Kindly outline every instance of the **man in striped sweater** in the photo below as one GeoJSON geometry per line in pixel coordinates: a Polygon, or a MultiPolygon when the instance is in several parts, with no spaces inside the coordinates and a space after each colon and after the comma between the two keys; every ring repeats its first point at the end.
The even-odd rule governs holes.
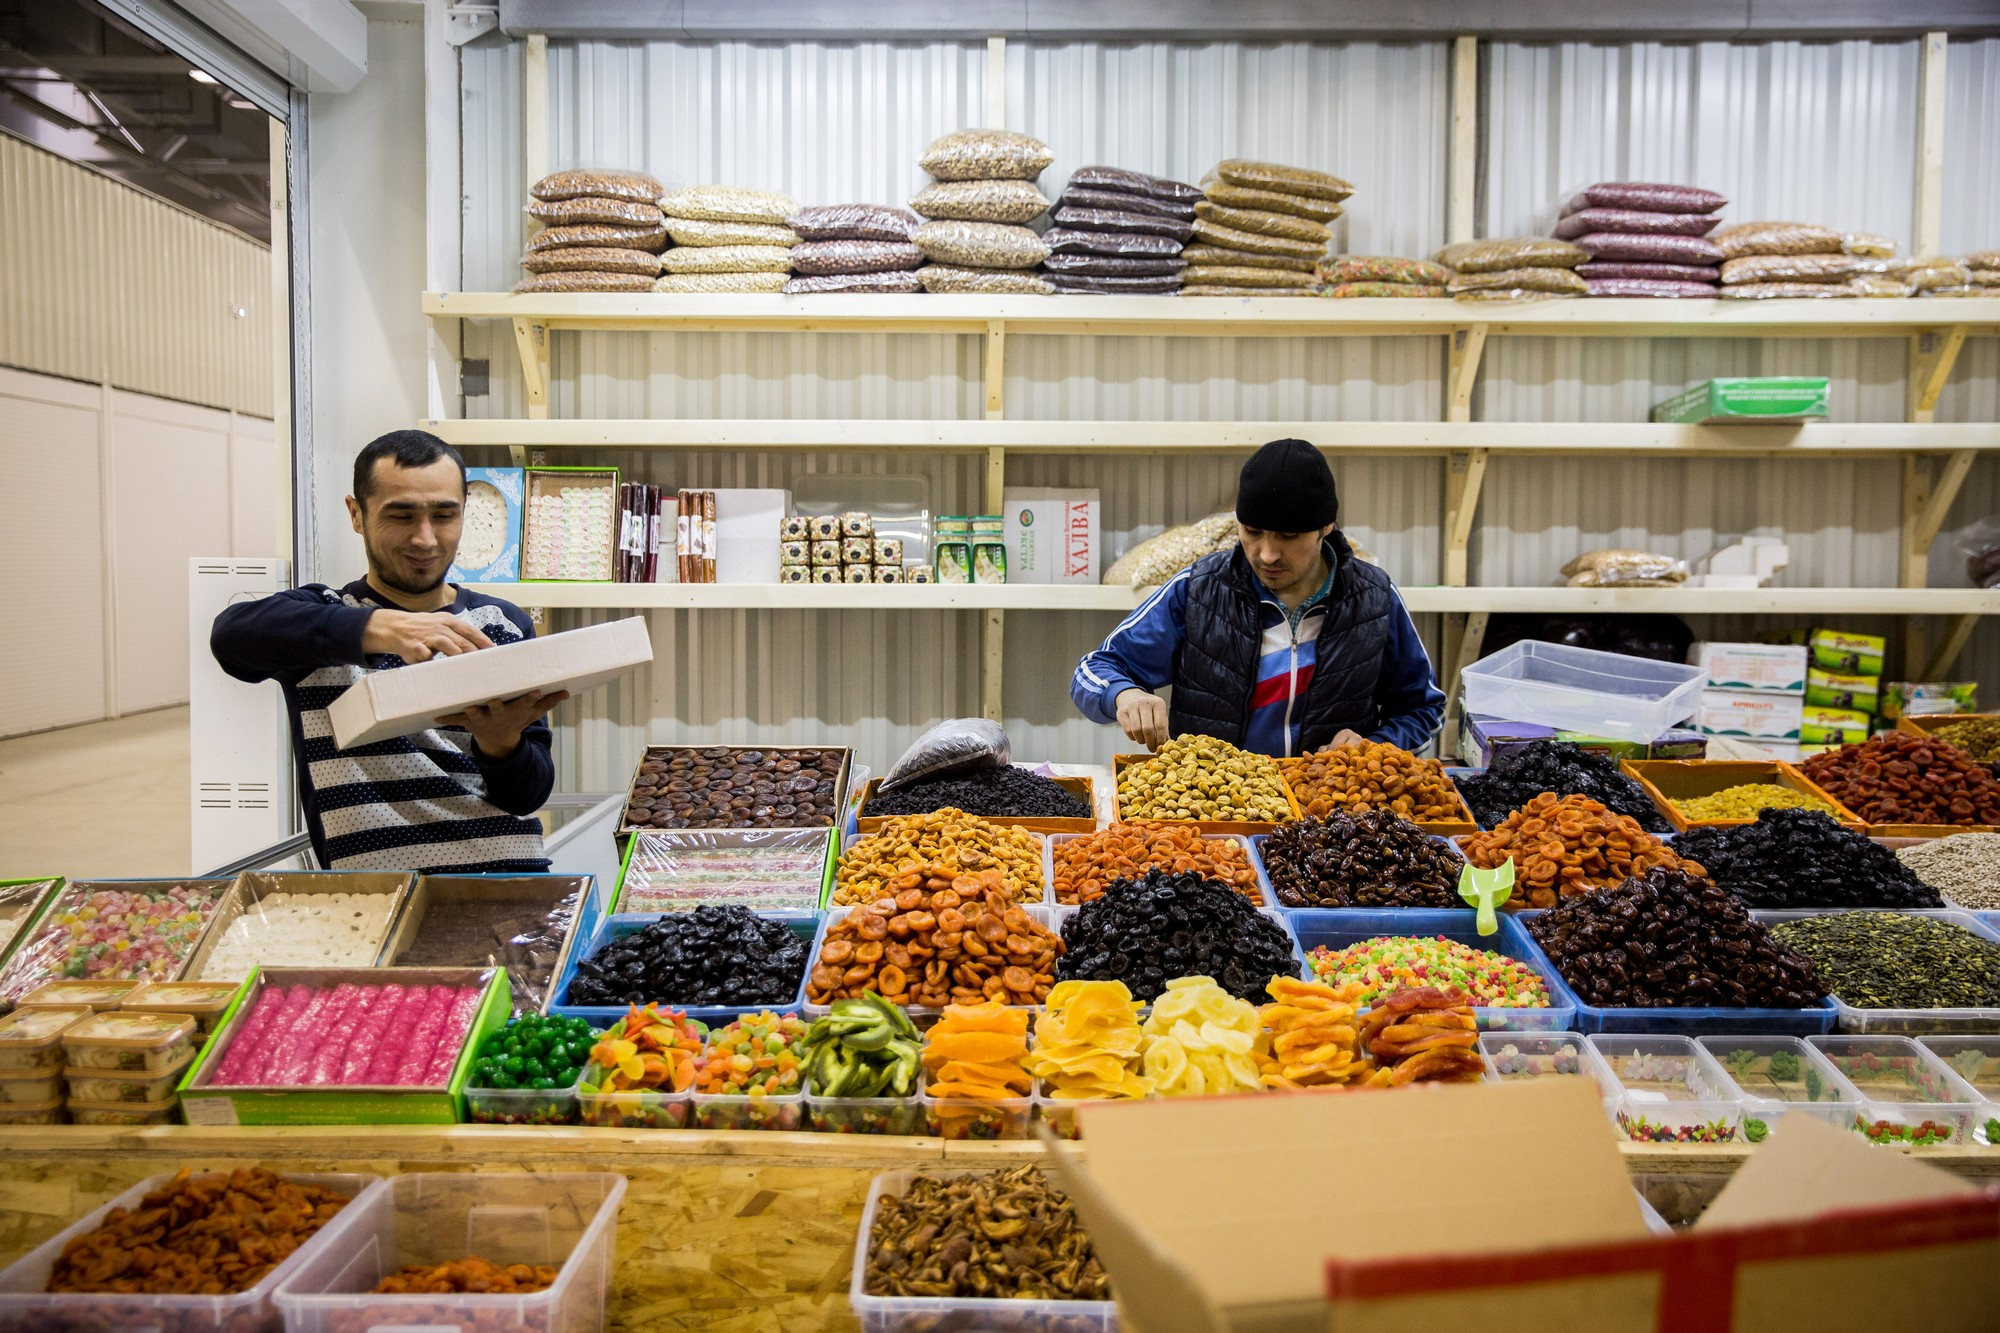
{"type": "Polygon", "coordinates": [[[568,693],[530,694],[445,716],[424,733],[345,749],[336,748],[327,709],[364,674],[534,637],[527,614],[512,604],[443,581],[458,549],[466,487],[463,461],[452,447],[428,433],[403,429],[371,441],[356,458],[348,514],[365,544],[368,576],[340,589],[314,583],[225,609],[213,626],[210,649],[227,674],[248,682],[279,681],[289,712],[302,807],[318,864],[329,869],[533,873],[549,869],[536,812],[554,786],[549,729],[542,717],[568,693]]]}

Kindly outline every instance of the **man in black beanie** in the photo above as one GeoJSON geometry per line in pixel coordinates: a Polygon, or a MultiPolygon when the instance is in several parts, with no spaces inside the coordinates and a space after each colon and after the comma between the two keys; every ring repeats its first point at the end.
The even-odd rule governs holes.
{"type": "Polygon", "coordinates": [[[1307,441],[1284,438],[1262,446],[1242,468],[1236,505],[1239,546],[1201,558],[1152,595],[1079,664],[1072,679],[1072,699],[1093,722],[1117,723],[1132,740],[1155,750],[1171,736],[1207,733],[1261,754],[1294,755],[1371,739],[1417,751],[1439,727],[1445,701],[1417,631],[1389,576],[1357,558],[1339,531],[1336,483],[1324,456],[1307,441]],[[1172,685],[1171,705],[1154,691],[1172,685]]]}

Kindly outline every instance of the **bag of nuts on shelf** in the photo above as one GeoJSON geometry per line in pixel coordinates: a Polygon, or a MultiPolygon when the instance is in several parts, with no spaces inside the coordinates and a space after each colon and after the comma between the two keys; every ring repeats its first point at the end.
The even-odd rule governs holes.
{"type": "Polygon", "coordinates": [[[1643,182],[1600,182],[1583,189],[1562,208],[1564,217],[1589,209],[1620,209],[1662,213],[1708,214],[1727,205],[1726,197],[1714,191],[1684,185],[1643,182]]]}
{"type": "Polygon", "coordinates": [[[965,293],[1043,295],[1053,294],[1055,289],[1048,280],[1029,270],[1010,270],[953,266],[933,263],[915,271],[924,290],[931,293],[965,293]]]}
{"type": "Polygon", "coordinates": [[[1151,587],[1163,584],[1200,557],[1236,545],[1237,525],[1233,511],[1213,514],[1197,521],[1169,529],[1136,545],[1116,560],[1103,576],[1103,584],[1113,586],[1151,587]]]}
{"type": "Polygon", "coordinates": [[[1446,246],[1433,256],[1433,261],[1463,277],[1467,274],[1503,271],[1529,267],[1573,268],[1591,259],[1589,252],[1570,242],[1551,238],[1530,237],[1465,241],[1446,246]]]}
{"type": "Polygon", "coordinates": [[[553,226],[593,224],[649,228],[663,225],[663,214],[658,204],[641,201],[591,197],[581,197],[559,200],[538,200],[525,209],[530,217],[553,226]]]}
{"type": "Polygon", "coordinates": [[[572,292],[643,292],[655,290],[656,279],[644,274],[591,271],[536,273],[516,283],[511,290],[517,294],[572,292]]]}
{"type": "Polygon", "coordinates": [[[661,255],[649,251],[603,247],[567,247],[559,249],[529,252],[522,257],[522,267],[530,273],[577,272],[625,273],[656,277],[661,269],[661,255]]]}
{"type": "Polygon", "coordinates": [[[915,229],[911,238],[932,263],[972,269],[1030,270],[1048,256],[1048,247],[1034,232],[1023,226],[953,220],[949,221],[927,221],[915,229]]]}
{"type": "Polygon", "coordinates": [[[705,185],[684,188],[673,192],[660,200],[660,207],[669,218],[716,222],[737,222],[781,225],[800,209],[798,203],[788,196],[774,192],[725,186],[705,185]]]}
{"type": "Polygon", "coordinates": [[[1046,144],[1027,135],[1004,130],[968,129],[945,135],[928,144],[918,163],[932,177],[941,181],[1012,180],[1033,181],[1053,161],[1054,155],[1046,144]]]}
{"type": "Polygon", "coordinates": [[[1571,269],[1545,266],[1472,273],[1458,273],[1445,289],[1454,296],[1468,292],[1512,293],[1535,292],[1583,295],[1587,290],[1587,283],[1571,269]]]}
{"type": "Polygon", "coordinates": [[[783,291],[790,280],[787,271],[762,272],[671,273],[664,275],[653,284],[653,290],[663,293],[686,294],[774,293],[783,291]]]}
{"type": "Polygon", "coordinates": [[[1607,586],[1668,586],[1684,582],[1690,574],[1686,561],[1655,553],[1632,549],[1607,548],[1584,552],[1565,564],[1560,571],[1572,586],[1588,587],[1607,586]]]}
{"type": "Polygon", "coordinates": [[[788,227],[806,241],[863,240],[906,241],[921,219],[909,209],[887,205],[859,203],[815,206],[799,210],[786,219],[788,227]]]}
{"type": "Polygon", "coordinates": [[[727,221],[707,221],[669,216],[664,226],[677,246],[687,247],[752,246],[792,247],[799,243],[800,237],[788,227],[776,224],[727,221]]]}
{"type": "Polygon", "coordinates": [[[917,293],[925,290],[918,272],[913,269],[883,272],[845,273],[796,277],[789,280],[782,289],[785,294],[802,294],[836,292],[917,293]]]}
{"type": "Polygon", "coordinates": [[[935,182],[919,191],[911,201],[911,208],[926,219],[963,220],[1025,225],[1049,210],[1052,204],[1031,181],[1023,180],[966,180],[935,182]]]}
{"type": "Polygon", "coordinates": [[[1721,267],[1721,282],[1726,285],[1763,282],[1785,282],[1840,281],[1854,275],[1863,262],[1851,256],[1834,253],[1795,255],[1755,255],[1727,260],[1721,267]]]}
{"type": "Polygon", "coordinates": [[[569,169],[546,176],[532,186],[529,192],[536,200],[555,201],[583,197],[629,200],[657,204],[666,191],[658,180],[644,173],[610,169],[569,169]]]}
{"type": "Polygon", "coordinates": [[[585,223],[565,226],[547,226],[528,239],[526,249],[531,252],[573,247],[603,247],[640,250],[657,253],[667,244],[667,235],[664,225],[635,226],[585,223]]]}
{"type": "Polygon", "coordinates": [[[1842,234],[1828,227],[1792,222],[1747,222],[1732,225],[1712,234],[1709,238],[1728,259],[1757,255],[1797,255],[1821,253],[1834,254],[1842,251],[1842,234]]]}
{"type": "Polygon", "coordinates": [[[1328,173],[1284,165],[1231,157],[1218,163],[1210,175],[1221,182],[1238,187],[1258,189],[1338,203],[1354,194],[1353,184],[1328,173]]]}

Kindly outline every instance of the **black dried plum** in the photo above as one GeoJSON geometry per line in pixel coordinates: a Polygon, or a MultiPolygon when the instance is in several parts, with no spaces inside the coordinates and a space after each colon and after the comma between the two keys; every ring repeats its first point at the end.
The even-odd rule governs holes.
{"type": "Polygon", "coordinates": [[[761,917],[739,906],[703,906],[692,911],[664,916],[635,933],[616,938],[578,965],[565,1002],[577,1005],[616,1006],[654,1002],[675,1007],[707,1006],[784,1005],[795,999],[805,971],[809,945],[782,923],[761,917]]]}
{"type": "Polygon", "coordinates": [[[928,813],[951,807],[984,817],[1089,819],[1095,814],[1087,801],[1054,781],[1017,765],[940,778],[916,781],[887,792],[876,792],[861,813],[865,816],[897,816],[928,813]]]}
{"type": "Polygon", "coordinates": [[[1149,1003],[1163,991],[1168,980],[1191,975],[1207,975],[1239,998],[1256,1002],[1267,1000],[1266,985],[1274,975],[1299,976],[1299,965],[1288,933],[1275,917],[1260,912],[1232,888],[1192,873],[1168,874],[1154,867],[1141,878],[1117,880],[1103,896],[1083,906],[1064,923],[1062,932],[1067,952],[1057,967],[1057,979],[1124,980],[1137,999],[1149,1003]]]}
{"type": "Polygon", "coordinates": [[[1599,802],[1615,813],[1633,817],[1648,832],[1662,835],[1674,831],[1638,784],[1623,774],[1614,760],[1569,743],[1539,740],[1502,752],[1485,772],[1459,779],[1457,785],[1482,829],[1492,829],[1543,791],[1561,796],[1579,794],[1599,802]]]}
{"type": "Polygon", "coordinates": [[[1802,809],[1766,809],[1750,824],[1693,829],[1674,840],[1675,854],[1700,864],[1715,881],[1754,908],[1855,907],[1939,908],[1946,905],[1938,891],[1925,883],[1892,852],[1862,834],[1843,827],[1822,812],[1802,809]]]}

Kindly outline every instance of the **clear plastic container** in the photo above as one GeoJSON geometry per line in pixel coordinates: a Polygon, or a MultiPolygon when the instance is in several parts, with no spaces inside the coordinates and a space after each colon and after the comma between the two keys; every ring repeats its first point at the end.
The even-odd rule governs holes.
{"type": "MultiPolygon", "coordinates": [[[[1217,833],[1201,835],[1205,842],[1223,841],[1233,842],[1246,849],[1250,865],[1255,873],[1261,897],[1258,907],[1274,909],[1281,908],[1261,856],[1261,846],[1267,834],[1253,835],[1217,833]]],[[[1079,904],[1061,904],[1055,891],[1055,850],[1058,846],[1082,838],[1093,837],[1096,833],[1048,834],[1044,856],[1044,880],[1047,887],[1047,903],[1053,906],[1063,905],[1074,906],[1079,904]]]]}
{"type": "Polygon", "coordinates": [[[49,1293],[45,1291],[54,1263],[71,1240],[96,1229],[114,1208],[134,1209],[145,1196],[173,1178],[172,1171],[146,1179],[58,1233],[0,1273],[0,1327],[59,1330],[116,1329],[144,1333],[260,1333],[279,1328],[279,1318],[271,1302],[272,1294],[287,1277],[340,1235],[360,1202],[382,1184],[379,1176],[359,1174],[285,1174],[286,1180],[322,1186],[354,1200],[260,1281],[244,1292],[224,1296],[49,1293]]]}
{"type": "Polygon", "coordinates": [[[744,1095],[692,1094],[693,1121],[696,1128],[715,1130],[756,1130],[799,1131],[806,1128],[805,1094],[802,1090],[793,1093],[755,1097],[744,1095]]]}
{"type": "Polygon", "coordinates": [[[68,1027],[91,1015],[92,1010],[84,1006],[17,1009],[0,1020],[0,1074],[61,1069],[66,1062],[60,1036],[68,1027]]]}
{"type": "MultiPolygon", "coordinates": [[[[603,1029],[626,1017],[628,1005],[580,1005],[567,1002],[569,991],[580,964],[596,955],[614,939],[639,932],[659,918],[615,915],[598,918],[588,940],[576,940],[551,992],[552,999],[545,1013],[565,1017],[580,1017],[603,1029]]],[[[821,925],[820,914],[816,913],[759,913],[765,919],[779,922],[806,941],[809,948],[794,991],[783,1002],[722,1006],[683,1006],[671,997],[652,997],[662,1008],[681,1010],[690,1018],[715,1027],[744,1016],[769,1010],[780,1013],[798,1013],[803,1006],[806,981],[817,946],[821,925]]]]}
{"type": "Polygon", "coordinates": [[[123,1001],[143,983],[135,981],[106,981],[67,979],[47,982],[22,997],[17,1008],[46,1007],[86,1007],[98,1012],[105,1012],[119,1008],[123,1001]]]}
{"type": "Polygon", "coordinates": [[[953,1141],[983,1141],[1022,1140],[1029,1137],[1029,1126],[1035,1107],[1035,1099],[1031,1096],[998,1100],[982,1100],[955,1098],[934,1098],[921,1091],[918,1100],[923,1110],[927,1132],[932,1136],[953,1141]]]}
{"type": "Polygon", "coordinates": [[[1921,1146],[1965,1144],[1972,1141],[1975,1123],[1987,1118],[1986,1104],[1979,1094],[1933,1053],[1908,1037],[1889,1035],[1829,1035],[1810,1038],[1810,1043],[1858,1090],[1863,1102],[1851,1125],[1873,1143],[1921,1146]]]}
{"type": "Polygon", "coordinates": [[[701,830],[648,831],[634,834],[628,849],[615,909],[619,914],[661,913],[690,910],[703,904],[740,905],[759,912],[818,911],[832,847],[833,829],[701,830]]]}
{"type": "Polygon", "coordinates": [[[1310,970],[1312,950],[1322,947],[1335,951],[1371,939],[1387,936],[1443,937],[1466,946],[1506,956],[1524,963],[1541,979],[1551,1003],[1545,1008],[1475,1006],[1475,1014],[1481,1030],[1560,1031],[1574,1027],[1575,1000],[1554,976],[1545,956],[1529,942],[1522,924],[1502,914],[1496,935],[1479,936],[1474,912],[1469,909],[1296,909],[1285,912],[1310,970]]]}
{"type": "Polygon", "coordinates": [[[916,1136],[924,1135],[928,1128],[924,1109],[915,1094],[908,1097],[849,1098],[817,1096],[808,1089],[806,1101],[808,1124],[813,1131],[826,1133],[916,1136]]]}
{"type": "Polygon", "coordinates": [[[65,1092],[63,1070],[57,1068],[22,1071],[0,1072],[0,1106],[17,1106],[43,1103],[52,1098],[61,1098],[65,1092]]]}
{"type": "Polygon", "coordinates": [[[580,1085],[576,1090],[581,1124],[596,1127],[659,1129],[680,1129],[690,1126],[692,1115],[692,1091],[649,1090],[605,1093],[591,1091],[580,1085]]]}
{"type": "Polygon", "coordinates": [[[2000,1147],[2000,1035],[1936,1035],[1920,1038],[1918,1042],[1943,1062],[1985,1100],[1985,1106],[1977,1113],[1980,1117],[1974,1128],[1975,1140],[2000,1147]]]}
{"type": "Polygon", "coordinates": [[[171,1104],[175,1100],[177,1085],[194,1058],[191,1053],[178,1064],[164,1070],[141,1072],[70,1067],[63,1070],[71,1100],[100,1104],[123,1104],[154,1106],[171,1104]]]}
{"type": "Polygon", "coordinates": [[[274,1298],[288,1333],[334,1333],[421,1328],[532,1330],[536,1333],[582,1333],[604,1329],[616,1247],[616,1219],[627,1181],[611,1173],[412,1173],[398,1175],[345,1211],[339,1233],[325,1237],[279,1286],[274,1298]],[[429,1266],[476,1256],[500,1265],[521,1264],[558,1267],[555,1283],[544,1291],[524,1295],[462,1294],[374,1295],[371,1290],[385,1277],[411,1265],[429,1266]]]}
{"type": "Polygon", "coordinates": [[[70,1069],[153,1073],[184,1066],[195,1051],[196,1023],[185,1014],[159,1014],[116,1011],[92,1016],[69,1027],[61,1038],[70,1069]]]}
{"type": "Polygon", "coordinates": [[[59,1095],[50,1099],[34,1103],[0,1103],[0,1128],[16,1126],[55,1124],[62,1123],[65,1118],[65,1099],[59,1095]]]}
{"type": "MultiPolygon", "coordinates": [[[[1910,1008],[1863,1008],[1849,1004],[1836,993],[1830,999],[1836,1010],[1835,1027],[1822,1030],[1846,1033],[1919,1035],[1931,1033],[2000,1031],[2000,1007],[1914,1009],[1910,1008]]],[[[1903,915],[1932,918],[1951,923],[1989,941],[2000,943],[2000,929],[1980,919],[1978,914],[1956,909],[1856,909],[1797,909],[1752,911],[1752,918],[1770,926],[1805,917],[1826,915],[1841,911],[1896,911],[1903,915]]]]}
{"type": "Polygon", "coordinates": [[[1625,1138],[1641,1142],[1736,1142],[1742,1139],[1742,1101],[1714,1058],[1687,1036],[1604,1034],[1587,1037],[1618,1085],[1620,1094],[1612,1117],[1625,1138]]]}
{"type": "Polygon", "coordinates": [[[1050,1095],[1045,1082],[1037,1079],[1035,1101],[1038,1118],[1058,1137],[1069,1140],[1081,1139],[1081,1129],[1078,1108],[1088,1105],[1101,1105],[1108,1101],[1156,1100],[1155,1096],[1136,1100],[1131,1098],[1093,1099],[1058,1098],[1050,1095]]]}
{"type": "Polygon", "coordinates": [[[1464,669],[1464,711],[1637,743],[1647,743],[1694,714],[1707,676],[1702,668],[1525,639],[1464,669]]]}
{"type": "Polygon", "coordinates": [[[179,1103],[177,1097],[165,1103],[149,1104],[130,1102],[104,1102],[82,1099],[72,1096],[67,1100],[67,1109],[72,1121],[80,1125],[148,1126],[173,1124],[179,1121],[179,1103]]]}
{"type": "MultiPolygon", "coordinates": [[[[1113,1333],[1119,1327],[1115,1303],[1107,1301],[870,1296],[866,1290],[870,1240],[882,1198],[904,1193],[919,1173],[908,1170],[878,1173],[871,1182],[855,1244],[848,1299],[864,1333],[973,1333],[990,1329],[1040,1333],[1113,1333]]],[[[922,1174],[947,1176],[970,1173],[932,1170],[922,1174]]]]}
{"type": "Polygon", "coordinates": [[[184,1014],[195,1018],[198,1037],[204,1037],[214,1029],[240,989],[239,983],[188,981],[151,983],[143,985],[125,998],[119,1005],[120,1010],[130,1012],[184,1014]]]}
{"type": "Polygon", "coordinates": [[[1607,1119],[1613,1121],[1623,1089],[1584,1034],[1571,1031],[1541,1032],[1482,1032],[1478,1044],[1486,1064],[1486,1082],[1504,1082],[1563,1076],[1589,1077],[1597,1084],[1607,1119]]]}
{"type": "Polygon", "coordinates": [[[1699,1039],[1744,1100],[1744,1136],[1751,1143],[1761,1142],[1787,1114],[1795,1111],[1843,1128],[1852,1126],[1862,1096],[1821,1053],[1799,1038],[1786,1036],[1706,1036],[1699,1039]]]}
{"type": "Polygon", "coordinates": [[[466,1088],[467,1120],[472,1123],[572,1125],[580,1123],[581,1110],[576,1087],[569,1087],[543,1090],[529,1089],[496,1089],[466,1088]]]}

